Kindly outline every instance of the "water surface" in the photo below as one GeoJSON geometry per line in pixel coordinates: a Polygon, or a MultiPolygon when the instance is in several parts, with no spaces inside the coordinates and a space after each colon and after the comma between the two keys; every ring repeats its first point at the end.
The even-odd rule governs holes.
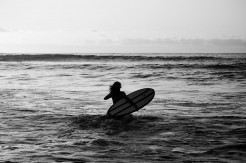
{"type": "Polygon", "coordinates": [[[195,162],[246,162],[246,80],[246,54],[105,54],[29,55],[1,54],[0,60],[0,161],[23,162],[184,162],[188,161],[195,162]],[[112,103],[111,99],[107,101],[102,100],[108,92],[108,87],[115,81],[121,81],[124,90],[127,94],[142,88],[152,88],[156,90],[156,95],[152,102],[144,108],[135,113],[133,120],[125,122],[109,119],[104,115],[112,103]]]}

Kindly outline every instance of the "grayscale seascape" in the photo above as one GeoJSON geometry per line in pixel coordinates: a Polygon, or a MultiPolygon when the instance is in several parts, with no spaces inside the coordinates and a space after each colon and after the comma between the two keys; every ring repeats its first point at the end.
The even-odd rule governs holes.
{"type": "Polygon", "coordinates": [[[38,54],[34,55],[24,54],[0,54],[0,162],[112,162],[242,162],[246,162],[246,54],[188,54],[153,54],[149,53],[139,54],[121,54],[101,54],[48,54],[44,55],[38,54]],[[108,119],[105,115],[108,109],[112,104],[111,100],[106,101],[102,100],[108,93],[109,85],[116,81],[121,81],[123,90],[128,94],[142,88],[153,88],[156,94],[154,99],[145,107],[137,112],[133,113],[134,119],[124,123],[117,120],[108,119]]]}

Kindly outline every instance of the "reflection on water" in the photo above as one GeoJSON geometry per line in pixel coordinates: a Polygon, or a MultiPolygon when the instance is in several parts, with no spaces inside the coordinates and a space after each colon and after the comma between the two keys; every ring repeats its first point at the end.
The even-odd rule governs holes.
{"type": "Polygon", "coordinates": [[[40,55],[29,58],[25,56],[10,56],[0,57],[0,119],[0,162],[10,161],[15,162],[129,162],[214,162],[246,161],[245,153],[246,143],[245,139],[246,125],[246,92],[245,88],[246,56],[239,54],[225,55],[221,54],[213,55],[200,54],[184,55],[180,54],[168,55],[156,55],[150,54],[142,56],[127,55],[87,56],[79,56],[75,57],[71,55],[63,56],[56,55],[44,57],[40,55]],[[155,89],[156,95],[152,102],[144,108],[134,113],[134,119],[122,121],[109,119],[104,115],[112,102],[102,100],[108,92],[108,86],[117,80],[121,81],[124,92],[129,93],[138,89],[150,87],[155,89]]]}

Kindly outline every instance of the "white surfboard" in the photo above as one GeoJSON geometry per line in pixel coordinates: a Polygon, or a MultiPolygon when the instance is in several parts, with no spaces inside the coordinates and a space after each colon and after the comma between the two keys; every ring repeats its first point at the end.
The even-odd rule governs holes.
{"type": "Polygon", "coordinates": [[[131,93],[132,94],[127,95],[127,97],[122,99],[115,104],[110,107],[107,113],[109,116],[114,117],[121,117],[129,114],[133,112],[137,111],[145,106],[154,98],[155,94],[155,93],[154,89],[148,88],[144,88],[131,93]]]}

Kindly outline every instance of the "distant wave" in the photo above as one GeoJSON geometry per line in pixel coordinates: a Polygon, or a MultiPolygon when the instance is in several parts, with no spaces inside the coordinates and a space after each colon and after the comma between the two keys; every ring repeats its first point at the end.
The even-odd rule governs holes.
{"type": "MultiPolygon", "coordinates": [[[[208,63],[204,64],[200,63],[190,64],[180,64],[182,63],[172,64],[167,63],[163,64],[158,64],[158,63],[156,64],[143,64],[139,67],[143,68],[158,69],[170,69],[177,68],[182,69],[186,68],[207,69],[240,69],[246,69],[246,63],[208,63]]],[[[134,68],[133,66],[132,68],[134,68]]]]}
{"type": "MultiPolygon", "coordinates": [[[[89,60],[93,60],[91,61],[98,60],[114,60],[141,61],[185,61],[214,60],[221,59],[221,57],[215,56],[206,56],[202,55],[194,56],[187,55],[189,56],[169,56],[159,56],[161,55],[155,56],[156,55],[151,56],[151,53],[149,56],[139,55],[129,55],[125,54],[119,55],[99,55],[101,54],[95,55],[87,55],[67,54],[39,54],[35,55],[23,54],[18,55],[14,54],[1,54],[0,57],[0,61],[68,61],[89,60]]],[[[222,57],[224,58],[222,59],[232,59],[230,58],[222,57]]]]}

